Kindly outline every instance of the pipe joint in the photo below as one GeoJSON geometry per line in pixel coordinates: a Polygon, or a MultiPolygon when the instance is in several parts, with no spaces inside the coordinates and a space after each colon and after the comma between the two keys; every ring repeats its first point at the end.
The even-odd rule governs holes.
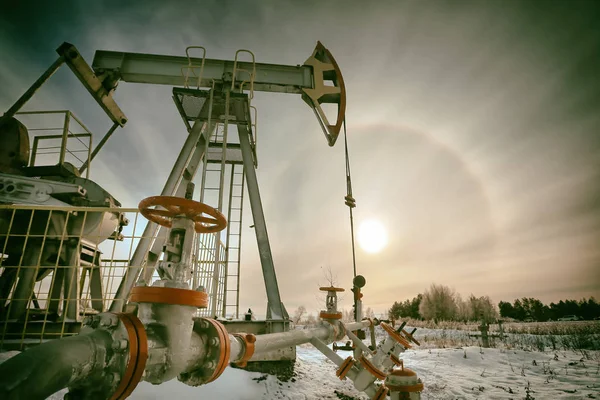
{"type": "MultiPolygon", "coordinates": [[[[130,395],[140,381],[145,368],[148,352],[148,347],[145,329],[137,317],[132,314],[103,313],[87,318],[80,334],[76,338],[83,339],[104,336],[106,340],[92,348],[90,352],[97,362],[89,366],[89,370],[82,379],[75,380],[68,384],[69,390],[69,398],[108,398],[112,400],[124,399],[130,395]]],[[[64,341],[48,342],[47,347],[54,346],[59,347],[65,345],[64,341]]],[[[69,365],[69,369],[76,370],[73,366],[69,365]]]]}
{"type": "Polygon", "coordinates": [[[235,362],[235,365],[242,368],[247,366],[247,363],[255,352],[255,347],[256,337],[254,334],[244,333],[233,333],[232,336],[239,338],[242,343],[243,343],[244,351],[240,359],[235,362]]]}
{"type": "Polygon", "coordinates": [[[178,376],[179,381],[191,386],[199,386],[214,381],[220,376],[227,366],[230,360],[231,346],[229,335],[224,326],[216,320],[208,318],[194,318],[194,324],[193,329],[194,333],[206,337],[208,345],[212,342],[216,344],[207,346],[206,354],[202,359],[201,363],[192,366],[178,376]]]}

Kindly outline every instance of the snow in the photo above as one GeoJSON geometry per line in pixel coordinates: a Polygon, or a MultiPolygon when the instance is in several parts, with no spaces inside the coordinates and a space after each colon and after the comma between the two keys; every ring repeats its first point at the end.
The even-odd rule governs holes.
{"type": "Polygon", "coordinates": [[[528,385],[531,398],[546,399],[567,399],[600,398],[600,352],[587,352],[589,360],[579,352],[534,352],[521,350],[485,349],[478,347],[419,350],[409,350],[403,354],[405,365],[414,370],[424,382],[425,388],[422,399],[522,399],[526,398],[528,385]]]}
{"type": "MultiPolygon", "coordinates": [[[[297,347],[297,358],[295,366],[295,375],[289,382],[281,382],[275,376],[258,373],[248,372],[239,369],[227,368],[221,377],[214,382],[200,387],[189,387],[175,380],[162,385],[156,386],[143,382],[138,387],[130,398],[136,400],[165,399],[170,394],[177,393],[177,398],[182,400],[202,398],[252,400],[262,399],[267,400],[275,399],[300,400],[338,399],[335,391],[360,399],[369,399],[364,394],[361,398],[360,392],[353,388],[352,381],[340,381],[335,375],[336,366],[316,349],[308,344],[297,347]]],[[[339,352],[344,358],[351,354],[345,355],[339,352]]]]}
{"type": "MultiPolygon", "coordinates": [[[[429,348],[427,342],[423,348],[411,349],[401,354],[407,368],[414,369],[426,386],[421,398],[425,400],[448,399],[525,399],[529,395],[528,399],[600,399],[600,351],[532,351],[520,349],[495,348],[483,349],[478,346],[462,346],[443,348],[429,348]]],[[[199,387],[189,387],[175,380],[157,386],[144,382],[140,383],[130,398],[135,400],[176,398],[181,400],[203,398],[237,399],[241,400],[268,399],[310,400],[315,399],[354,399],[367,400],[368,396],[357,392],[349,380],[341,381],[335,376],[336,366],[317,350],[309,345],[298,346],[294,378],[287,382],[281,382],[274,376],[231,368],[227,368],[221,377],[213,383],[199,387]]],[[[444,330],[421,329],[415,337],[447,337],[458,341],[465,332],[444,330]]],[[[18,352],[0,353],[0,361],[16,354],[18,352]]],[[[52,400],[61,400],[66,390],[51,396],[52,400]]],[[[345,359],[351,352],[339,351],[340,356],[345,359]]],[[[377,338],[382,339],[382,334],[378,329],[377,338]]]]}

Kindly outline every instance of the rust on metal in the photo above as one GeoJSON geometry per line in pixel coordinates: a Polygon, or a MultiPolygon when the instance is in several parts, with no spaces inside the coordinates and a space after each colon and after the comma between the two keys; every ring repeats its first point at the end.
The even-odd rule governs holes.
{"type": "Polygon", "coordinates": [[[206,292],[197,291],[185,289],[161,287],[153,287],[137,286],[132,289],[130,297],[130,302],[141,303],[155,303],[190,306],[201,308],[206,308],[208,305],[208,296],[206,292]]]}

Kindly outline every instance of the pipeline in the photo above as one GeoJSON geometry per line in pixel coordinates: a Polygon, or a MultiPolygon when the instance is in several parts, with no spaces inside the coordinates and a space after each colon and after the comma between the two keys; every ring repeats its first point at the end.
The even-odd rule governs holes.
{"type": "Polygon", "coordinates": [[[68,386],[76,384],[81,381],[99,378],[99,371],[102,371],[106,358],[107,348],[111,347],[112,338],[108,332],[101,330],[95,330],[90,333],[74,336],[60,340],[48,342],[28,350],[0,364],[0,398],[6,400],[17,400],[21,399],[42,400],[68,386]]]}
{"type": "MultiPolygon", "coordinates": [[[[341,340],[345,334],[344,331],[344,325],[339,320],[331,323],[323,323],[322,325],[312,329],[291,331],[279,333],[261,335],[256,337],[255,350],[255,354],[267,352],[290,346],[296,346],[302,344],[311,342],[315,338],[330,344],[335,340],[341,340]],[[340,337],[340,332],[344,333],[340,337]]],[[[369,326],[370,321],[364,321],[345,325],[347,329],[358,330],[369,326]]]]}
{"type": "MultiPolygon", "coordinates": [[[[423,386],[412,370],[405,370],[398,354],[418,343],[403,327],[397,330],[383,322],[367,320],[345,324],[341,320],[342,313],[337,310],[337,294],[343,288],[323,287],[319,289],[327,292],[326,307],[320,314],[322,321],[316,328],[274,333],[255,336],[249,333],[229,333],[217,319],[194,317],[198,308],[207,308],[208,296],[204,289],[190,290],[186,278],[190,269],[189,250],[192,244],[193,230],[206,229],[192,218],[195,213],[202,214],[204,205],[187,199],[173,198],[149,198],[164,206],[176,206],[184,210],[185,217],[174,215],[169,224],[171,228],[164,259],[157,268],[161,279],[147,287],[143,281],[131,291],[130,302],[137,305],[137,315],[127,314],[102,313],[86,317],[79,335],[45,343],[22,353],[0,365],[0,399],[43,399],[66,387],[70,388],[66,398],[123,400],[129,396],[142,379],[153,384],[160,384],[176,378],[189,386],[203,385],[218,379],[230,362],[244,368],[248,361],[259,360],[267,353],[283,348],[311,343],[338,367],[336,374],[341,380],[350,379],[357,390],[367,393],[372,400],[383,400],[389,394],[418,399],[423,386]],[[376,348],[369,349],[357,334],[378,324],[389,334],[376,348]],[[347,335],[356,347],[353,356],[343,359],[327,346],[347,335]]],[[[152,210],[140,206],[143,215],[147,215],[152,210]]],[[[215,224],[220,224],[221,215],[216,211],[215,224]]]]}

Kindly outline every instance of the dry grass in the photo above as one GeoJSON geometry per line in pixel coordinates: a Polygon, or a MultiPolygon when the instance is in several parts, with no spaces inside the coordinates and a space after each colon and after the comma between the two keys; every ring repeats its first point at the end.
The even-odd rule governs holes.
{"type": "MultiPolygon", "coordinates": [[[[504,322],[502,326],[504,333],[542,335],[566,335],[596,333],[600,333],[600,321],[552,321],[548,322],[533,322],[529,323],[521,322],[504,322]]],[[[407,319],[407,325],[411,327],[435,329],[448,329],[466,331],[479,331],[480,322],[439,321],[437,323],[431,320],[421,320],[407,319]]],[[[489,332],[499,332],[499,324],[489,324],[489,332]]]]}
{"type": "MultiPolygon", "coordinates": [[[[550,351],[573,350],[577,351],[594,350],[600,350],[600,323],[595,321],[577,321],[573,322],[519,323],[509,323],[503,324],[503,334],[499,333],[498,324],[490,325],[489,336],[490,347],[510,349],[518,349],[530,351],[550,351]]],[[[422,329],[417,331],[417,337],[425,348],[435,347],[446,348],[468,346],[481,346],[480,332],[476,323],[461,323],[453,321],[446,321],[435,324],[431,321],[411,321],[406,324],[410,327],[418,327],[422,329]]]]}

